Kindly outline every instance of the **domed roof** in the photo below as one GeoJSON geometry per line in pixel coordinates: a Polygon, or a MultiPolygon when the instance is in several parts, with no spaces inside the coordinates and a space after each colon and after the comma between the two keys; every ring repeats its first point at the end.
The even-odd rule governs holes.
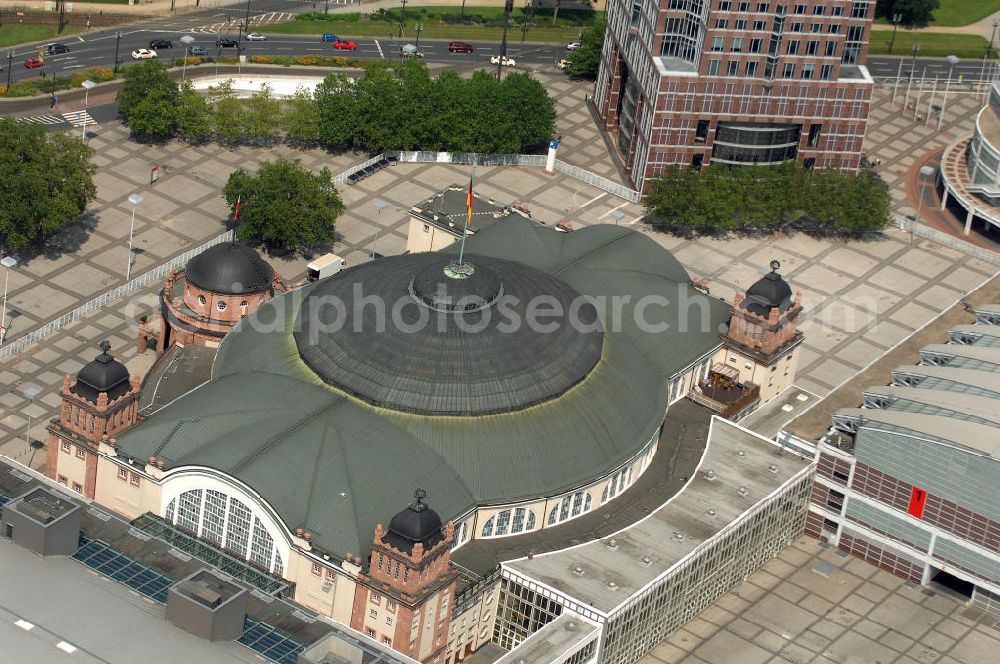
{"type": "Polygon", "coordinates": [[[102,353],[81,369],[77,375],[76,384],[71,388],[71,392],[88,400],[96,403],[98,396],[101,392],[106,392],[110,402],[128,392],[131,387],[129,370],[124,365],[113,358],[110,354],[110,343],[105,339],[100,345],[102,353]]]}
{"type": "Polygon", "coordinates": [[[758,315],[768,317],[772,308],[778,308],[782,313],[792,305],[792,290],[788,283],[776,272],[781,267],[778,261],[771,261],[770,267],[773,270],[749,287],[746,293],[746,297],[740,306],[758,315]]]}
{"type": "Polygon", "coordinates": [[[547,273],[514,261],[469,254],[461,266],[451,256],[438,253],[421,253],[380,260],[353,268],[349,277],[319,281],[307,294],[299,311],[294,334],[300,357],[324,381],[374,405],[401,411],[432,415],[478,415],[514,411],[558,397],[585,378],[601,358],[604,333],[595,307],[568,284],[547,273]]]}
{"type": "Polygon", "coordinates": [[[185,267],[186,279],[192,284],[200,288],[213,293],[235,295],[262,292],[269,288],[274,278],[274,271],[258,254],[255,250],[237,242],[225,242],[213,246],[190,260],[185,267]]]}
{"type": "Polygon", "coordinates": [[[426,551],[441,541],[444,537],[442,531],[442,521],[439,515],[422,500],[426,497],[426,491],[418,488],[414,493],[415,501],[405,509],[395,515],[390,522],[388,532],[385,538],[388,543],[399,550],[410,553],[416,543],[421,543],[426,551]]]}

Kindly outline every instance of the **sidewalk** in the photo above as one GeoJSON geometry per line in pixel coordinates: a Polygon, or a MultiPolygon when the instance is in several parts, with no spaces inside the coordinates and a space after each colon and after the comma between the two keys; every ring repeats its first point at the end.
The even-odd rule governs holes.
{"type": "MultiPolygon", "coordinates": [[[[927,32],[954,34],[962,34],[979,35],[989,40],[993,34],[993,23],[1000,20],[1000,10],[976,22],[963,26],[938,26],[930,25],[925,28],[912,29],[900,27],[896,29],[900,32],[908,32],[912,33],[927,32]]],[[[894,26],[883,24],[873,24],[872,29],[879,31],[892,31],[894,26]]]]}

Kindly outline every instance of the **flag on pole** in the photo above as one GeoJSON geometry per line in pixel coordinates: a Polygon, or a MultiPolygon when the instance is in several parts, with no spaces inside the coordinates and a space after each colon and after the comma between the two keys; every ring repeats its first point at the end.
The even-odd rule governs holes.
{"type": "Polygon", "coordinates": [[[473,211],[473,182],[471,176],[470,179],[467,196],[467,227],[471,226],[471,223],[473,211]]]}
{"type": "Polygon", "coordinates": [[[241,204],[241,196],[238,195],[237,202],[236,200],[235,207],[233,217],[233,221],[236,222],[239,216],[241,204]]]}

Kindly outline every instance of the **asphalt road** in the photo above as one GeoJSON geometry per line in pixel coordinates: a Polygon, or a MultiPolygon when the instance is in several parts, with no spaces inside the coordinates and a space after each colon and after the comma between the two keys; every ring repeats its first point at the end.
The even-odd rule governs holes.
{"type": "MultiPolygon", "coordinates": [[[[943,78],[948,76],[951,65],[943,58],[918,58],[914,61],[911,57],[870,56],[866,64],[872,76],[876,78],[894,78],[901,72],[901,77],[908,77],[911,68],[915,70],[917,76],[922,76],[926,67],[926,74],[929,78],[937,75],[943,78]]],[[[953,76],[956,80],[961,75],[965,81],[979,80],[983,73],[983,60],[962,59],[954,68],[953,76]]],[[[985,70],[985,78],[989,79],[997,61],[987,62],[985,70]]]]}

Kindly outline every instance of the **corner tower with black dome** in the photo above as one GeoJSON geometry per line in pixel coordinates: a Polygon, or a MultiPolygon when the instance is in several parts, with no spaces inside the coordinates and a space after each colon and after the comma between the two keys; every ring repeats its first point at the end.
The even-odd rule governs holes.
{"type": "Polygon", "coordinates": [[[96,489],[97,457],[101,444],[114,445],[115,436],[137,422],[140,392],[140,375],[130,375],[127,368],[110,354],[110,342],[105,340],[100,343],[101,353],[74,376],[66,374],[61,392],[62,400],[59,417],[52,420],[48,426],[46,473],[50,478],[90,498],[94,498],[96,489]]]}
{"type": "Polygon", "coordinates": [[[745,295],[737,293],[734,299],[734,306],[728,329],[723,339],[723,363],[739,371],[739,381],[753,383],[760,387],[760,402],[764,403],[775,397],[794,382],[797,363],[798,350],[803,336],[796,328],[802,310],[801,291],[793,295],[792,287],[777,273],[781,263],[774,259],[770,264],[771,270],[748,288],[745,295]]]}
{"type": "Polygon", "coordinates": [[[352,615],[352,627],[421,662],[438,662],[446,646],[457,575],[450,567],[450,551],[454,536],[454,525],[450,522],[443,526],[440,516],[425,501],[426,491],[418,488],[414,493],[414,501],[390,520],[388,530],[379,523],[375,530],[367,572],[356,587],[355,606],[352,615]]]}
{"type": "Polygon", "coordinates": [[[154,344],[159,353],[178,343],[217,346],[228,332],[241,320],[272,298],[275,294],[289,289],[281,277],[254,249],[235,241],[218,243],[192,258],[182,270],[171,270],[160,294],[160,314],[155,321],[141,324],[138,340],[138,349],[141,353],[154,344]]]}

